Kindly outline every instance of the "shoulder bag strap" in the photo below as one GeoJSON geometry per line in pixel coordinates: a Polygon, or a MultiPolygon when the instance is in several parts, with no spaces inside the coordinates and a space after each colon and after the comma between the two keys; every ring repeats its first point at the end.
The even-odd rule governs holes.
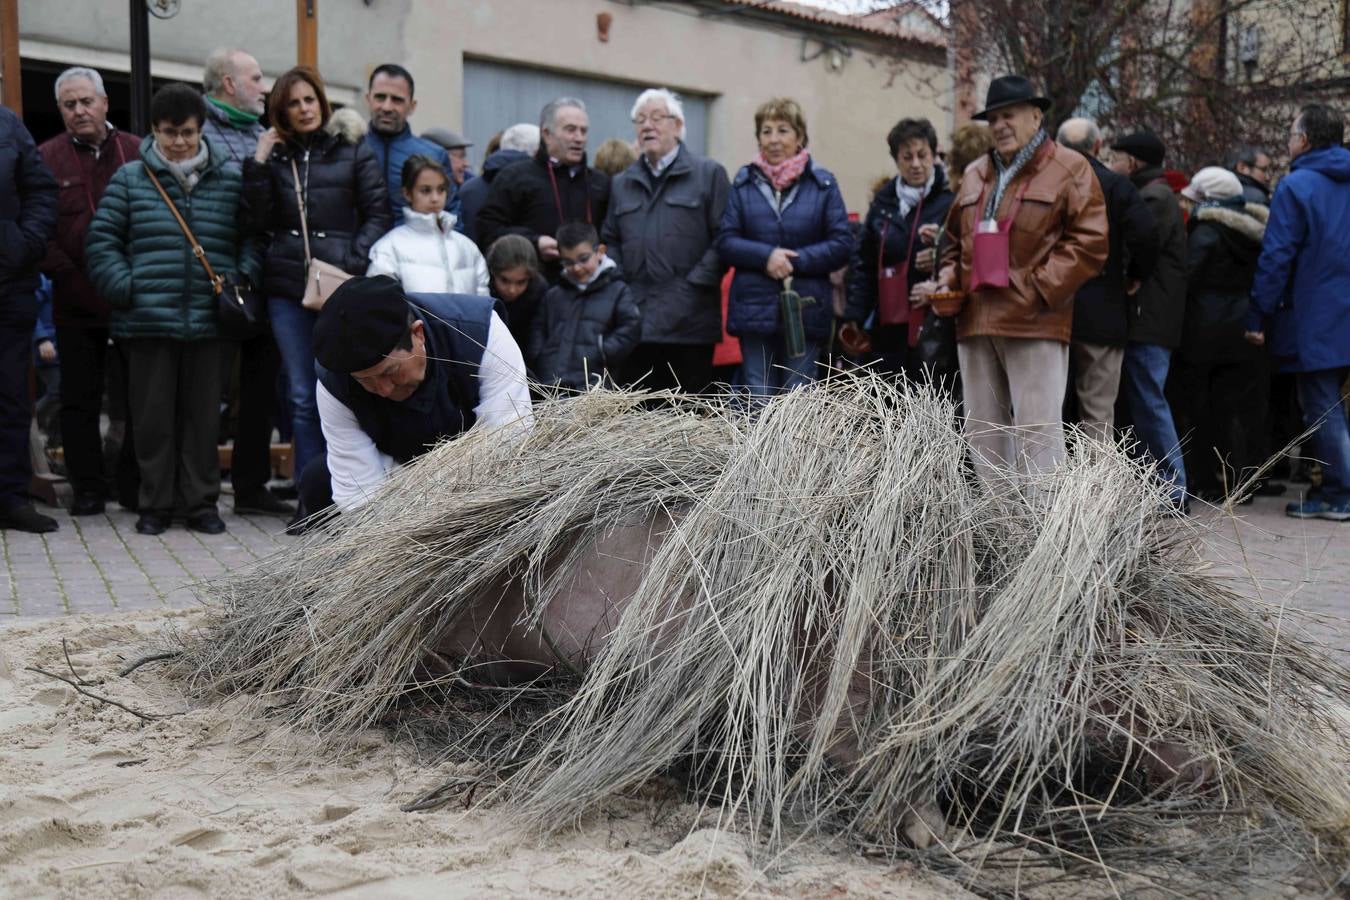
{"type": "Polygon", "coordinates": [[[291,168],[293,175],[293,184],[301,225],[301,230],[304,247],[306,269],[310,265],[312,258],[308,234],[306,206],[300,183],[300,179],[297,165],[292,153],[291,168]]]}
{"type": "Polygon", "coordinates": [[[204,250],[174,203],[168,195],[161,183],[147,164],[143,163],[144,170],[170,210],[191,246],[193,255],[197,258],[203,267],[215,292],[220,294],[221,288],[221,281],[214,272],[204,250]]]}

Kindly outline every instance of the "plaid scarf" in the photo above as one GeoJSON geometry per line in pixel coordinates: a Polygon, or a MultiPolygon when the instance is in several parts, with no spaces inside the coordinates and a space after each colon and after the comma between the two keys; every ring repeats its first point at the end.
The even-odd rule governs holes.
{"type": "Polygon", "coordinates": [[[1007,187],[1045,141],[1049,135],[1042,129],[1037,131],[1024,147],[1020,149],[1011,162],[1006,165],[996,150],[992,152],[993,160],[997,170],[997,176],[994,188],[982,214],[985,220],[996,219],[996,214],[1007,187]]]}

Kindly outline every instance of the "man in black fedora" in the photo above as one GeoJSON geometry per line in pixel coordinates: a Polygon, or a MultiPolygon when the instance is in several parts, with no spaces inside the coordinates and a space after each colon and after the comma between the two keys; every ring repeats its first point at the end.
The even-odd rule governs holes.
{"type": "Polygon", "coordinates": [[[305,531],[313,515],[333,507],[346,513],[363,505],[396,467],[426,452],[437,443],[473,428],[527,429],[532,421],[530,397],[522,354],[490,297],[453,294],[406,294],[391,277],[356,277],[341,285],[323,307],[314,326],[313,345],[318,369],[317,402],[328,453],[308,464],[300,480],[300,510],[289,531],[305,531]]]}
{"type": "Polygon", "coordinates": [[[1154,133],[1141,130],[1124,136],[1112,144],[1111,169],[1133,181],[1154,219],[1160,251],[1152,274],[1143,283],[1128,306],[1128,338],[1121,378],[1121,399],[1136,436],[1158,464],[1160,476],[1169,484],[1172,499],[1179,508],[1187,508],[1187,480],[1181,447],[1172,411],[1164,394],[1173,352],[1180,346],[1187,292],[1187,229],[1177,197],[1164,176],[1165,143],[1154,133]]]}
{"type": "Polygon", "coordinates": [[[915,287],[916,303],[938,290],[960,299],[935,301],[939,314],[957,314],[958,353],[965,394],[966,426],[977,472],[987,485],[1001,486],[1007,473],[1037,474],[1055,468],[1065,456],[1062,408],[1067,383],[1074,297],[1079,288],[1102,270],[1109,253],[1107,214],[1102,192],[1088,161],[1080,154],[1054,144],[1043,128],[1044,115],[1051,105],[1023,76],[996,77],[988,89],[986,108],[973,117],[988,121],[996,148],[967,169],[951,216],[938,279],[915,287]]]}

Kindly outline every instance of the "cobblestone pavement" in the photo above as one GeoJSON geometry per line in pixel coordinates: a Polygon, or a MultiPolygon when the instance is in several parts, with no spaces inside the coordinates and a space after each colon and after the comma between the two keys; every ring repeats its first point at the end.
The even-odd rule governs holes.
{"type": "MultiPolygon", "coordinates": [[[[0,580],[0,626],[21,618],[189,606],[196,601],[188,585],[226,572],[284,548],[292,541],[283,534],[281,518],[234,516],[226,499],[220,505],[229,531],[219,536],[200,535],[176,526],[161,536],[142,536],[134,531],[135,514],[113,507],[106,515],[76,519],[59,510],[60,531],[47,535],[32,535],[0,530],[4,567],[0,580]]],[[[1236,520],[1209,509],[1199,515],[1212,526],[1204,551],[1220,575],[1231,578],[1239,592],[1257,595],[1268,603],[1306,611],[1323,618],[1313,634],[1350,659],[1350,523],[1293,520],[1282,515],[1285,498],[1258,498],[1252,505],[1238,508],[1236,520]],[[1244,557],[1255,577],[1255,585],[1241,564],[1244,557]]]]}
{"type": "Polygon", "coordinates": [[[135,531],[136,514],[112,504],[104,515],[74,518],[63,510],[42,510],[58,519],[60,530],[43,536],[0,530],[4,569],[0,576],[0,624],[19,618],[191,606],[196,601],[189,585],[221,574],[279,550],[293,540],[283,535],[284,518],[233,516],[228,500],[221,502],[221,514],[229,529],[221,535],[204,535],[186,530],[180,522],[160,536],[144,536],[135,531]]]}

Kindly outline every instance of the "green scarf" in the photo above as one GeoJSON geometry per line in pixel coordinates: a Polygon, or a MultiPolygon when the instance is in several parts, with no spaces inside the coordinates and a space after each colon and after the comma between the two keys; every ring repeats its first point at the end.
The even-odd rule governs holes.
{"type": "Polygon", "coordinates": [[[259,122],[259,116],[242,111],[226,103],[211,96],[207,96],[206,100],[219,109],[224,112],[231,126],[241,129],[247,129],[259,122]]]}

